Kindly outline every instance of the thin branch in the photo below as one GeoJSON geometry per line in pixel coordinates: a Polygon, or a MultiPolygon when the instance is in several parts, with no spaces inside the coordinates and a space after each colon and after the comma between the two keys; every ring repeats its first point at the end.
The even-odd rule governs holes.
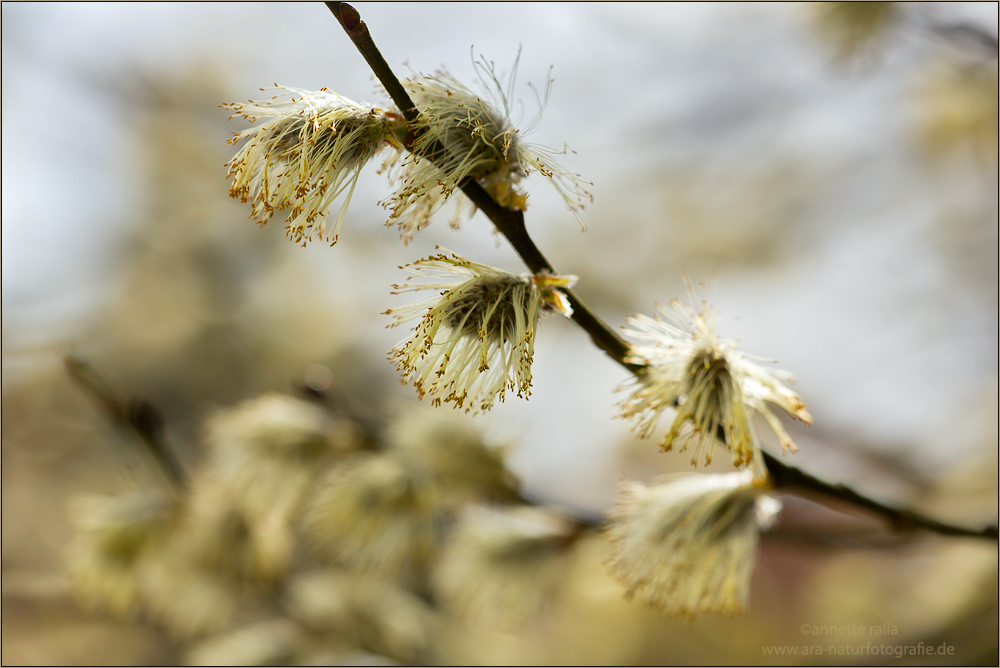
{"type": "Polygon", "coordinates": [[[994,58],[997,58],[998,46],[998,37],[979,26],[969,23],[942,24],[932,23],[930,26],[933,31],[945,37],[953,40],[976,45],[994,58]]]}
{"type": "MultiPolygon", "coordinates": [[[[877,502],[842,485],[831,485],[785,464],[764,452],[764,456],[775,490],[808,495],[825,503],[840,502],[874,513],[898,529],[923,529],[946,535],[998,540],[997,526],[988,526],[980,530],[967,529],[936,521],[911,511],[897,509],[877,502]]],[[[504,236],[533,273],[556,272],[532,240],[526,229],[523,213],[502,207],[473,179],[467,178],[460,185],[463,192],[491,221],[499,232],[504,236]]],[[[367,28],[356,9],[344,2],[325,2],[371,67],[376,76],[410,123],[419,116],[411,99],[378,50],[367,28]]],[[[633,374],[641,373],[645,366],[627,362],[628,344],[584,304],[574,292],[567,289],[565,293],[574,311],[572,319],[589,334],[598,347],[633,374]]],[[[435,149],[425,156],[433,162],[435,149]]]]}
{"type": "MultiPolygon", "coordinates": [[[[527,232],[523,212],[502,207],[473,178],[466,178],[458,185],[464,194],[491,220],[496,228],[509,242],[529,270],[534,274],[557,273],[527,232]]],[[[411,124],[418,118],[419,114],[408,94],[376,46],[366,25],[355,8],[345,2],[325,2],[328,7],[367,62],[395,104],[411,124]]],[[[625,361],[628,350],[627,343],[612,329],[597,317],[572,290],[564,289],[573,311],[572,319],[589,334],[595,345],[631,372],[636,373],[642,367],[625,361]]],[[[431,146],[425,157],[433,162],[436,155],[446,150],[442,145],[431,146]]],[[[415,129],[414,138],[418,135],[420,129],[415,129]]]]}
{"type": "Polygon", "coordinates": [[[345,2],[324,2],[333,14],[357,48],[408,122],[412,123],[417,119],[418,113],[410,97],[381,54],[371,37],[365,23],[355,8],[345,2]]]}
{"type": "Polygon", "coordinates": [[[149,402],[143,399],[133,398],[126,401],[121,399],[87,361],[76,355],[70,354],[65,357],[64,362],[70,377],[75,381],[101,404],[113,424],[138,438],[172,483],[180,487],[185,481],[184,471],[163,436],[163,423],[159,411],[149,402]]]}
{"type": "Polygon", "coordinates": [[[835,485],[822,481],[799,470],[784,464],[770,454],[763,453],[773,488],[783,492],[795,493],[801,496],[810,496],[827,504],[830,501],[839,501],[874,514],[889,522],[897,530],[926,529],[943,535],[972,537],[994,540],[998,540],[998,526],[988,525],[978,530],[955,526],[932,519],[914,511],[899,509],[875,501],[843,485],[835,485]]]}

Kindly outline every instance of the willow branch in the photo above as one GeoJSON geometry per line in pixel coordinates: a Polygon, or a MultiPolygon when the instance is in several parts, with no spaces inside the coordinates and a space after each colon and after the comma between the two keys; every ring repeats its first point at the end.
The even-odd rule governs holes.
{"type": "Polygon", "coordinates": [[[159,411],[149,402],[143,399],[133,398],[124,400],[117,395],[106,382],[87,361],[78,356],[71,354],[65,357],[65,366],[71,378],[75,381],[103,407],[111,422],[124,431],[135,436],[138,440],[153,457],[170,482],[178,486],[183,485],[185,478],[184,471],[163,436],[163,422],[159,411]]]}
{"type": "MultiPolygon", "coordinates": [[[[879,516],[897,529],[923,529],[945,535],[973,537],[994,540],[998,538],[997,526],[988,526],[980,530],[957,527],[928,518],[912,511],[899,509],[879,503],[842,485],[832,485],[789,466],[772,456],[764,453],[773,488],[780,491],[813,497],[826,505],[846,504],[879,516]]],[[[473,179],[467,177],[460,185],[461,190],[490,220],[511,245],[532,273],[557,273],[531,238],[525,225],[523,212],[502,207],[473,179]]],[[[355,8],[345,2],[325,2],[367,62],[393,101],[411,124],[419,115],[411,99],[377,48],[366,25],[355,8]]],[[[626,361],[629,346],[610,326],[605,323],[571,290],[565,289],[565,293],[573,309],[572,319],[589,334],[595,345],[634,375],[641,373],[645,366],[626,361]]],[[[436,151],[433,146],[425,157],[433,162],[436,151]]]]}
{"type": "Polygon", "coordinates": [[[843,485],[835,485],[822,481],[799,470],[784,464],[768,453],[763,453],[773,487],[780,491],[815,498],[828,506],[832,502],[839,502],[861,509],[877,516],[888,522],[897,530],[923,529],[944,535],[970,537],[994,540],[998,540],[998,526],[988,525],[980,529],[971,529],[952,525],[935,520],[914,511],[899,509],[873,500],[843,485]]]}
{"type": "MultiPolygon", "coordinates": [[[[473,178],[466,178],[458,185],[464,194],[490,219],[500,234],[506,238],[529,270],[534,274],[557,273],[527,232],[523,212],[502,207],[473,178]]],[[[366,25],[355,8],[345,2],[325,2],[366,61],[397,107],[411,125],[418,118],[419,113],[405,89],[376,46],[366,25]]],[[[625,361],[628,350],[627,343],[613,330],[596,316],[572,290],[565,288],[564,292],[573,310],[572,319],[589,334],[594,344],[617,362],[634,373],[642,367],[625,361]]],[[[424,156],[433,162],[436,156],[444,151],[444,147],[437,144],[430,147],[424,156]]],[[[413,137],[406,143],[411,144],[421,130],[415,127],[413,137]]]]}
{"type": "Polygon", "coordinates": [[[327,7],[338,21],[384,87],[393,101],[402,112],[407,121],[411,123],[417,119],[418,111],[398,78],[393,74],[391,69],[372,39],[365,23],[355,8],[345,2],[324,2],[327,7]]]}

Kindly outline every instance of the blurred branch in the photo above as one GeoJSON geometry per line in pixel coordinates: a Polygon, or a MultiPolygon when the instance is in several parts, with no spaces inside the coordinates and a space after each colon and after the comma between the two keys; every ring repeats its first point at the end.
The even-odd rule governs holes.
{"type": "Polygon", "coordinates": [[[998,36],[989,33],[977,26],[969,24],[942,24],[933,26],[934,30],[946,36],[976,43],[991,51],[995,57],[1000,46],[998,43],[998,36]]]}
{"type": "Polygon", "coordinates": [[[926,26],[929,30],[945,39],[956,43],[970,45],[976,48],[983,50],[985,54],[996,58],[1000,49],[1000,43],[998,43],[998,36],[989,32],[982,27],[971,23],[944,23],[931,19],[927,19],[926,26]]]}
{"type": "Polygon", "coordinates": [[[184,471],[168,445],[163,435],[163,422],[159,411],[147,400],[133,397],[123,401],[85,359],[73,354],[67,354],[64,360],[69,375],[75,381],[103,407],[112,423],[121,429],[134,435],[146,448],[172,483],[180,487],[185,481],[184,471]]]}
{"type": "MultiPolygon", "coordinates": [[[[765,461],[775,490],[812,496],[825,504],[836,501],[876,514],[899,530],[922,529],[946,535],[971,537],[998,540],[996,525],[979,530],[966,529],[940,522],[910,511],[898,509],[875,501],[844,486],[829,484],[785,464],[764,452],[765,461]]],[[[525,226],[523,212],[505,208],[496,203],[476,181],[468,177],[460,185],[461,189],[491,221],[499,232],[506,238],[532,273],[556,272],[532,240],[525,226]]],[[[410,123],[417,119],[418,113],[409,96],[375,45],[366,25],[355,8],[344,2],[325,2],[371,67],[376,76],[410,123]]],[[[567,289],[565,293],[573,309],[572,319],[589,334],[597,346],[633,374],[640,374],[646,367],[625,361],[629,346],[621,337],[589,309],[572,291],[567,289]]],[[[433,149],[427,158],[433,161],[433,149]]]]}

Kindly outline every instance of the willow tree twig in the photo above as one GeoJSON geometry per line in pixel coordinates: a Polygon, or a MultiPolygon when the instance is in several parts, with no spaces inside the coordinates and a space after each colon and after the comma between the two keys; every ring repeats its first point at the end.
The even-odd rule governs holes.
{"type": "MultiPolygon", "coordinates": [[[[464,194],[491,220],[496,228],[509,242],[531,273],[557,273],[527,232],[523,212],[503,207],[496,202],[476,180],[467,177],[458,185],[464,194]]],[[[355,8],[345,2],[325,2],[366,61],[395,104],[411,124],[417,120],[419,113],[410,97],[375,44],[366,25],[355,8]]],[[[617,362],[635,374],[642,366],[627,362],[628,344],[612,329],[597,317],[583,301],[570,289],[563,289],[573,311],[572,319],[589,334],[594,344],[617,362]]],[[[433,162],[436,153],[445,147],[433,145],[425,157],[433,162]]],[[[420,129],[416,127],[408,145],[419,135],[420,129]]]]}
{"type": "Polygon", "coordinates": [[[898,509],[871,499],[843,485],[834,485],[820,480],[797,469],[784,464],[768,453],[763,453],[773,487],[783,492],[816,498],[828,506],[830,501],[838,501],[874,514],[889,522],[897,530],[923,529],[944,535],[973,537],[994,540],[998,540],[998,526],[988,525],[978,530],[955,526],[935,520],[914,511],[898,509]]]}
{"type": "MultiPolygon", "coordinates": [[[[846,504],[879,516],[898,530],[922,529],[945,535],[998,540],[997,526],[991,525],[979,530],[958,527],[931,519],[913,511],[895,508],[875,501],[842,485],[832,485],[789,466],[765,452],[765,462],[770,474],[772,487],[778,491],[813,497],[826,505],[846,504]]],[[[411,99],[377,48],[366,25],[355,8],[345,2],[325,2],[408,122],[412,123],[420,116],[411,99]]],[[[506,238],[525,264],[533,273],[556,272],[526,231],[523,212],[502,207],[473,179],[467,178],[458,185],[464,193],[489,218],[499,232],[506,238]]],[[[573,309],[572,319],[587,332],[598,347],[633,374],[640,374],[646,366],[627,361],[628,345],[621,337],[588,308],[574,292],[567,289],[565,293],[573,309]]],[[[434,161],[434,147],[425,158],[434,161]]]]}
{"type": "Polygon", "coordinates": [[[112,423],[138,439],[152,456],[171,483],[180,486],[186,481],[184,471],[163,436],[163,422],[159,411],[147,400],[136,398],[124,400],[117,395],[107,383],[85,359],[73,354],[68,354],[64,361],[69,375],[103,407],[112,423]]]}

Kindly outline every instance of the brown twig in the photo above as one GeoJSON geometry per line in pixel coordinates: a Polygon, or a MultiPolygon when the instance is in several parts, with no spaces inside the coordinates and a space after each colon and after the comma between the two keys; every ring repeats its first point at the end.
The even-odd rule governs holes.
{"type": "MultiPolygon", "coordinates": [[[[502,207],[474,179],[466,178],[459,185],[464,194],[485,214],[516,251],[527,268],[533,273],[557,273],[531,238],[526,228],[523,212],[502,207]]],[[[355,8],[345,2],[325,2],[327,6],[340,23],[393,101],[411,124],[418,118],[419,113],[408,94],[376,46],[366,25],[355,8]]],[[[625,360],[628,350],[626,342],[613,330],[596,316],[572,290],[563,290],[573,310],[572,319],[589,334],[595,345],[633,373],[642,368],[625,360]]],[[[425,156],[433,162],[436,154],[445,147],[435,145],[425,156]]]]}
{"type": "Polygon", "coordinates": [[[932,519],[914,511],[898,509],[871,499],[843,485],[835,485],[822,481],[799,470],[784,464],[774,456],[764,453],[764,457],[774,489],[784,492],[813,497],[822,502],[837,501],[876,515],[887,521],[897,530],[923,529],[950,536],[962,536],[998,540],[998,526],[989,525],[977,530],[951,525],[932,519]]]}
{"type": "Polygon", "coordinates": [[[68,354],[64,361],[69,375],[103,407],[112,423],[123,430],[137,437],[173,484],[180,486],[186,481],[183,469],[163,437],[163,422],[159,412],[151,403],[143,399],[133,398],[126,400],[121,399],[85,359],[73,354],[68,354]]]}
{"type": "MultiPolygon", "coordinates": [[[[945,535],[998,540],[998,531],[996,525],[977,530],[954,526],[931,519],[912,511],[898,509],[875,501],[842,485],[832,485],[789,466],[765,452],[764,457],[775,490],[809,496],[828,504],[832,502],[842,503],[877,515],[899,530],[923,529],[945,535]]],[[[459,185],[463,192],[491,221],[499,232],[504,236],[533,273],[556,272],[532,240],[526,229],[522,212],[505,208],[496,203],[476,181],[468,178],[459,185]]],[[[341,24],[394,102],[411,124],[419,115],[411,99],[378,50],[367,28],[356,9],[344,2],[325,2],[327,6],[341,24]]],[[[646,367],[626,361],[629,346],[621,337],[589,309],[573,291],[564,290],[573,310],[573,320],[588,333],[598,347],[633,374],[639,373],[646,367]]],[[[427,158],[434,161],[433,148],[427,158]]]]}

